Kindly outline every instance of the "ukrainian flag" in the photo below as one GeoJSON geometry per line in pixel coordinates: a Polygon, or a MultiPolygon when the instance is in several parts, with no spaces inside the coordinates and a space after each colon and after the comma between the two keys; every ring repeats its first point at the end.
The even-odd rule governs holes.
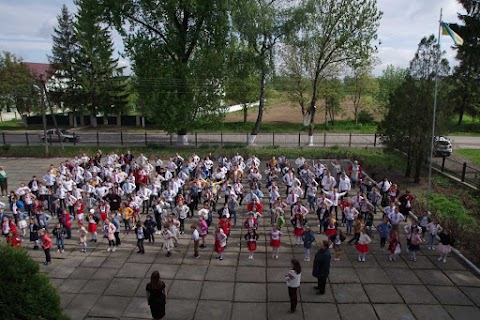
{"type": "Polygon", "coordinates": [[[444,22],[441,22],[442,28],[442,35],[448,35],[453,39],[454,43],[458,46],[462,46],[464,42],[462,38],[450,28],[448,24],[444,22]]]}

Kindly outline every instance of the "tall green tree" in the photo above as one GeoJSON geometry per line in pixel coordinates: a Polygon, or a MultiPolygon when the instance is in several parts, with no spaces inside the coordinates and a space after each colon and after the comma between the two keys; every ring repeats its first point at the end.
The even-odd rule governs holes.
{"type": "Polygon", "coordinates": [[[16,108],[20,115],[25,115],[38,109],[39,103],[38,87],[36,81],[29,71],[26,66],[21,63],[21,59],[17,57],[9,52],[0,52],[0,111],[5,110],[9,111],[14,107],[16,108]]]}
{"type": "Polygon", "coordinates": [[[243,113],[243,122],[246,123],[248,114],[248,108],[250,104],[258,99],[258,73],[255,64],[253,60],[255,56],[249,47],[241,45],[238,41],[232,41],[229,52],[229,74],[225,83],[226,99],[231,101],[236,104],[237,103],[241,104],[243,113]]]}
{"type": "Polygon", "coordinates": [[[266,89],[267,79],[274,71],[274,51],[278,43],[288,34],[294,29],[294,23],[295,19],[291,1],[283,0],[232,0],[232,18],[235,31],[239,33],[240,39],[250,47],[255,53],[254,61],[257,65],[259,73],[259,106],[257,119],[250,135],[249,144],[253,144],[256,136],[259,131],[263,116],[265,105],[267,87],[266,89]]]}
{"type": "MultiPolygon", "coordinates": [[[[75,65],[76,59],[79,55],[77,51],[79,48],[75,34],[73,16],[69,13],[67,5],[63,5],[61,12],[57,17],[58,26],[54,28],[54,32],[52,36],[53,43],[52,50],[52,54],[48,56],[49,61],[52,65],[53,72],[53,76],[52,80],[54,84],[49,87],[49,97],[51,101],[64,110],[69,110],[73,112],[74,118],[78,109],[78,95],[80,88],[77,82],[78,78],[77,70],[75,65]]],[[[76,120],[73,125],[76,126],[76,120]]]]}
{"type": "Polygon", "coordinates": [[[355,65],[351,67],[351,77],[345,77],[344,82],[347,90],[351,98],[354,110],[354,118],[355,124],[358,124],[358,118],[359,112],[367,107],[369,103],[368,97],[375,95],[378,87],[377,82],[373,77],[371,73],[372,68],[370,63],[366,62],[359,65],[355,65]]]}
{"type": "Polygon", "coordinates": [[[345,85],[339,78],[335,77],[334,78],[328,79],[323,80],[320,85],[319,96],[320,99],[323,99],[324,103],[325,119],[325,125],[329,124],[334,125],[335,121],[335,116],[342,111],[341,107],[346,95],[345,85]]]}
{"type": "Polygon", "coordinates": [[[457,58],[460,62],[454,69],[453,75],[455,87],[454,91],[452,95],[455,107],[455,111],[458,115],[458,126],[462,123],[464,115],[468,114],[475,117],[480,114],[480,85],[480,43],[479,39],[480,29],[480,2],[473,0],[459,0],[458,2],[462,4],[467,13],[459,15],[459,19],[464,23],[459,28],[458,32],[462,37],[464,41],[463,45],[457,47],[457,58]]]}
{"type": "MultiPolygon", "coordinates": [[[[415,182],[419,182],[423,165],[428,158],[432,139],[433,112],[434,102],[434,80],[436,71],[441,79],[447,77],[449,70],[448,61],[442,57],[445,52],[441,52],[436,42],[436,37],[432,36],[423,38],[419,44],[415,56],[411,62],[405,81],[399,86],[389,100],[388,112],[380,125],[380,131],[387,137],[386,142],[388,147],[400,150],[407,155],[407,165],[405,174],[408,178],[413,173],[415,182]]],[[[435,135],[441,134],[448,130],[450,118],[452,114],[447,98],[448,94],[448,84],[443,81],[439,81],[440,86],[437,98],[436,129],[435,135]]]]}
{"type": "Polygon", "coordinates": [[[308,123],[309,129],[309,144],[313,144],[313,133],[317,108],[317,101],[319,97],[319,85],[322,79],[329,75],[332,68],[361,62],[370,59],[376,51],[377,31],[382,14],[377,8],[377,0],[342,0],[338,1],[324,0],[302,0],[304,12],[301,29],[291,41],[293,45],[305,48],[301,52],[304,56],[304,60],[310,64],[311,75],[309,80],[312,91],[308,107],[304,115],[304,123],[308,123]]]}
{"type": "Polygon", "coordinates": [[[123,70],[118,63],[118,59],[113,59],[113,44],[110,31],[100,18],[102,13],[97,0],[74,0],[78,8],[74,25],[75,36],[77,40],[78,48],[75,52],[75,71],[76,81],[81,89],[78,99],[84,107],[90,110],[91,118],[91,125],[95,127],[97,125],[96,116],[98,111],[102,111],[104,115],[120,113],[127,103],[127,98],[125,77],[123,77],[123,70]]]}
{"type": "Polygon", "coordinates": [[[136,77],[136,85],[139,105],[149,117],[155,120],[162,129],[184,135],[193,124],[200,122],[206,124],[218,121],[221,117],[222,106],[221,101],[224,91],[227,57],[226,53],[229,29],[229,20],[227,6],[228,2],[223,0],[200,1],[192,0],[103,0],[104,14],[123,36],[128,55],[131,59],[136,77]]]}
{"type": "Polygon", "coordinates": [[[375,97],[376,102],[379,108],[378,108],[381,114],[385,114],[387,110],[390,100],[390,98],[400,85],[402,85],[405,80],[407,73],[407,69],[396,67],[392,65],[388,65],[382,72],[382,76],[378,77],[378,82],[379,88],[375,97]]]}

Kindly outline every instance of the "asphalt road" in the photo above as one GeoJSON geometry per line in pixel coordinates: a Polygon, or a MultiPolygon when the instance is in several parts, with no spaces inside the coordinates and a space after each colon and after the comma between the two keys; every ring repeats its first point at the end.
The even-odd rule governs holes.
{"type": "MultiPolygon", "coordinates": [[[[79,133],[81,139],[74,145],[85,146],[119,146],[123,145],[128,146],[135,146],[151,144],[176,145],[177,141],[175,134],[172,138],[168,135],[164,133],[124,133],[100,132],[98,133],[79,133]]],[[[382,147],[381,141],[372,134],[349,134],[319,133],[314,135],[314,146],[318,147],[327,146],[377,147],[382,147]]],[[[262,133],[256,136],[255,145],[262,146],[271,146],[276,145],[290,147],[307,146],[308,134],[286,133],[262,133]]],[[[211,144],[223,145],[228,144],[247,144],[247,134],[229,133],[199,133],[188,135],[189,144],[199,146],[211,144]]],[[[0,145],[41,145],[42,141],[39,138],[39,132],[29,131],[31,132],[2,132],[0,139],[0,145]]],[[[453,149],[480,149],[480,137],[468,136],[451,136],[453,149]]],[[[72,145],[75,143],[69,142],[65,142],[66,145],[72,145]]],[[[60,142],[52,142],[53,145],[58,145],[60,142]]]]}

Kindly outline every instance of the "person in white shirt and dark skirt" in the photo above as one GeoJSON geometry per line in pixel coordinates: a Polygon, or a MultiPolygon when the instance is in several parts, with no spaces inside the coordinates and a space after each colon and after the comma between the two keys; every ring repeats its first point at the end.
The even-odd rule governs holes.
{"type": "Polygon", "coordinates": [[[285,274],[286,282],[288,288],[288,292],[290,300],[290,304],[291,306],[289,312],[294,313],[296,309],[298,298],[298,288],[300,287],[301,279],[301,267],[299,262],[296,258],[291,260],[292,266],[292,270],[291,270],[285,274]]]}

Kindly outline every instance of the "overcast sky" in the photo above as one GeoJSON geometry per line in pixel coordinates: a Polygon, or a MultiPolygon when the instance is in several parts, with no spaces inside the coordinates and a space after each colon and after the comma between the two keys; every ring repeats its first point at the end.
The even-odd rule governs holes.
{"type": "MultiPolygon", "coordinates": [[[[432,34],[438,35],[438,21],[441,7],[443,10],[443,22],[457,22],[457,13],[463,12],[463,8],[454,0],[378,0],[379,9],[384,12],[378,33],[381,41],[378,56],[380,63],[375,69],[375,74],[380,75],[383,69],[390,64],[401,67],[407,67],[422,37],[432,34]]],[[[29,62],[47,62],[47,56],[51,51],[51,36],[53,29],[57,22],[55,17],[60,13],[62,4],[66,3],[72,13],[76,10],[72,0],[0,0],[0,51],[9,51],[29,62]]],[[[456,64],[454,60],[455,53],[451,48],[453,42],[449,37],[443,36],[441,40],[442,48],[447,51],[447,57],[451,64],[456,64]]],[[[119,37],[115,34],[116,49],[117,53],[123,51],[123,46],[119,37]]],[[[120,58],[121,65],[128,65],[128,61],[120,58]]]]}

